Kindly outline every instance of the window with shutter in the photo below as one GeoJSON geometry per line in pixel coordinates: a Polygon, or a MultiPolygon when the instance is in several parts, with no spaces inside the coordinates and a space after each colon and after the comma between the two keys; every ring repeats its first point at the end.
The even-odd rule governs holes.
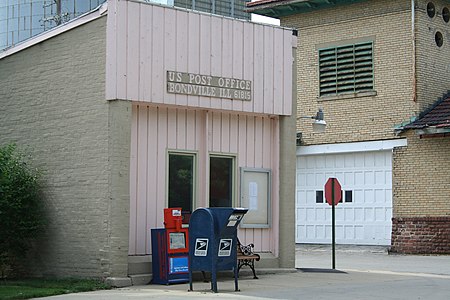
{"type": "Polygon", "coordinates": [[[319,69],[320,91],[320,96],[330,96],[348,93],[353,93],[373,91],[373,42],[367,42],[358,44],[342,46],[331,48],[319,49],[319,69]]]}

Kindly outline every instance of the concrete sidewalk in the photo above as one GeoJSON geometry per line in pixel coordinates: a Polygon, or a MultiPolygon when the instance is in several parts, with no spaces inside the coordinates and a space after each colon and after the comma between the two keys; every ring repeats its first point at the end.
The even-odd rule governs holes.
{"type": "MultiPolygon", "coordinates": [[[[378,271],[398,273],[403,273],[445,275],[450,276],[450,256],[420,255],[412,255],[388,254],[388,246],[365,246],[343,245],[337,245],[335,253],[336,269],[348,271],[368,271],[373,272],[378,271]]],[[[296,268],[306,268],[331,269],[332,265],[332,254],[331,245],[296,245],[296,268]]]]}
{"type": "Polygon", "coordinates": [[[201,299],[329,299],[337,300],[366,299],[450,299],[450,256],[424,256],[388,255],[386,247],[377,247],[338,246],[336,252],[336,270],[331,270],[331,248],[327,246],[303,245],[296,247],[297,265],[298,270],[292,273],[274,274],[264,270],[257,270],[259,279],[255,280],[250,276],[241,276],[239,283],[240,292],[234,292],[234,281],[230,271],[230,277],[220,278],[218,282],[219,293],[215,294],[210,291],[210,283],[194,282],[194,291],[188,292],[189,284],[136,286],[112,290],[73,294],[43,298],[39,299],[58,300],[103,299],[108,300],[131,299],[184,299],[188,298],[201,299]]]}

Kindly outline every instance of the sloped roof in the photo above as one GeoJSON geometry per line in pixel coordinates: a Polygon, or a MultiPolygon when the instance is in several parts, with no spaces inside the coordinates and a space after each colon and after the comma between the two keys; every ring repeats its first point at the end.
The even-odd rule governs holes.
{"type": "Polygon", "coordinates": [[[445,128],[450,128],[450,95],[448,95],[435,103],[432,107],[420,114],[418,118],[414,121],[404,127],[404,129],[423,129],[428,127],[445,128]]]}
{"type": "Polygon", "coordinates": [[[260,0],[256,1],[247,3],[247,11],[253,13],[270,17],[278,18],[284,16],[307,12],[321,9],[339,5],[361,2],[369,0],[260,0]]]}

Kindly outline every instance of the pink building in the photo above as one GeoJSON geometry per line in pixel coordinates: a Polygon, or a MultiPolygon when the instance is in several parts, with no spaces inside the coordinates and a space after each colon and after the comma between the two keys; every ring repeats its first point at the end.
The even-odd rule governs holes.
{"type": "MultiPolygon", "coordinates": [[[[58,226],[47,239],[51,246],[42,251],[48,274],[109,277],[116,286],[144,282],[151,278],[151,248],[150,229],[163,226],[163,209],[167,207],[181,207],[186,215],[199,207],[228,206],[250,208],[238,232],[241,243],[254,243],[255,249],[262,257],[256,268],[294,268],[295,260],[294,233],[295,185],[295,117],[294,56],[297,38],[290,29],[264,25],[219,16],[136,1],[111,0],[99,9],[0,54],[0,62],[15,69],[21,81],[34,74],[20,63],[21,57],[53,57],[65,76],[48,73],[50,83],[66,77],[70,79],[59,83],[60,95],[44,91],[46,101],[65,109],[66,117],[39,115],[37,122],[70,122],[72,114],[88,121],[75,122],[71,128],[58,127],[58,134],[77,130],[78,126],[86,126],[72,147],[81,151],[69,154],[66,146],[52,152],[45,151],[52,142],[60,145],[47,130],[36,127],[37,134],[48,138],[45,145],[39,140],[11,135],[11,139],[31,145],[38,150],[35,155],[67,180],[68,190],[85,179],[87,173],[76,166],[86,166],[98,186],[74,188],[69,199],[66,191],[56,184],[49,187],[51,214],[58,226]],[[61,43],[44,51],[35,45],[47,45],[61,43]],[[71,98],[70,106],[59,104],[67,97],[71,98]],[[90,149],[90,162],[86,164],[86,149],[90,149]],[[67,163],[71,166],[70,177],[65,172],[67,163]],[[80,105],[75,114],[71,105],[80,105]],[[58,154],[65,158],[58,161],[58,154]],[[95,52],[95,60],[89,55],[95,52]],[[74,91],[65,94],[65,89],[74,91]],[[85,267],[75,267],[85,263],[85,267]]],[[[0,127],[22,126],[4,119],[0,127]]],[[[56,181],[49,173],[47,181],[56,181]]]]}

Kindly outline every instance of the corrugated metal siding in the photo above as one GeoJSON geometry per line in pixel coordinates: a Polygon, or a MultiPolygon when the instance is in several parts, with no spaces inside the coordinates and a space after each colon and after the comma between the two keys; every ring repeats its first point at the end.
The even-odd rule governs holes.
{"type": "Polygon", "coordinates": [[[292,83],[292,32],[287,29],[258,24],[211,15],[142,3],[123,1],[111,1],[108,11],[106,97],[112,99],[136,100],[151,103],[175,105],[269,114],[288,115],[292,114],[292,88],[285,88],[285,82],[292,83]],[[253,89],[252,101],[232,100],[227,99],[169,94],[166,90],[166,71],[174,71],[251,80],[253,89]]]}
{"type": "MultiPolygon", "coordinates": [[[[219,112],[210,112],[177,108],[160,107],[144,105],[134,105],[132,115],[132,133],[130,177],[130,232],[129,255],[147,255],[151,253],[150,236],[150,228],[163,227],[163,208],[167,207],[166,187],[167,154],[169,150],[190,151],[195,152],[197,156],[196,207],[207,206],[208,185],[207,181],[209,177],[207,163],[210,153],[222,153],[236,156],[237,167],[271,168],[274,173],[273,180],[272,203],[273,215],[277,215],[278,207],[278,155],[279,151],[278,128],[278,118],[274,118],[219,112]]],[[[239,235],[243,243],[247,241],[254,243],[257,251],[271,252],[277,254],[278,225],[275,221],[270,229],[252,229],[240,230],[239,235]]],[[[238,205],[239,187],[237,187],[235,195],[236,205],[238,205]]],[[[238,177],[235,183],[239,183],[238,177]]]]}

